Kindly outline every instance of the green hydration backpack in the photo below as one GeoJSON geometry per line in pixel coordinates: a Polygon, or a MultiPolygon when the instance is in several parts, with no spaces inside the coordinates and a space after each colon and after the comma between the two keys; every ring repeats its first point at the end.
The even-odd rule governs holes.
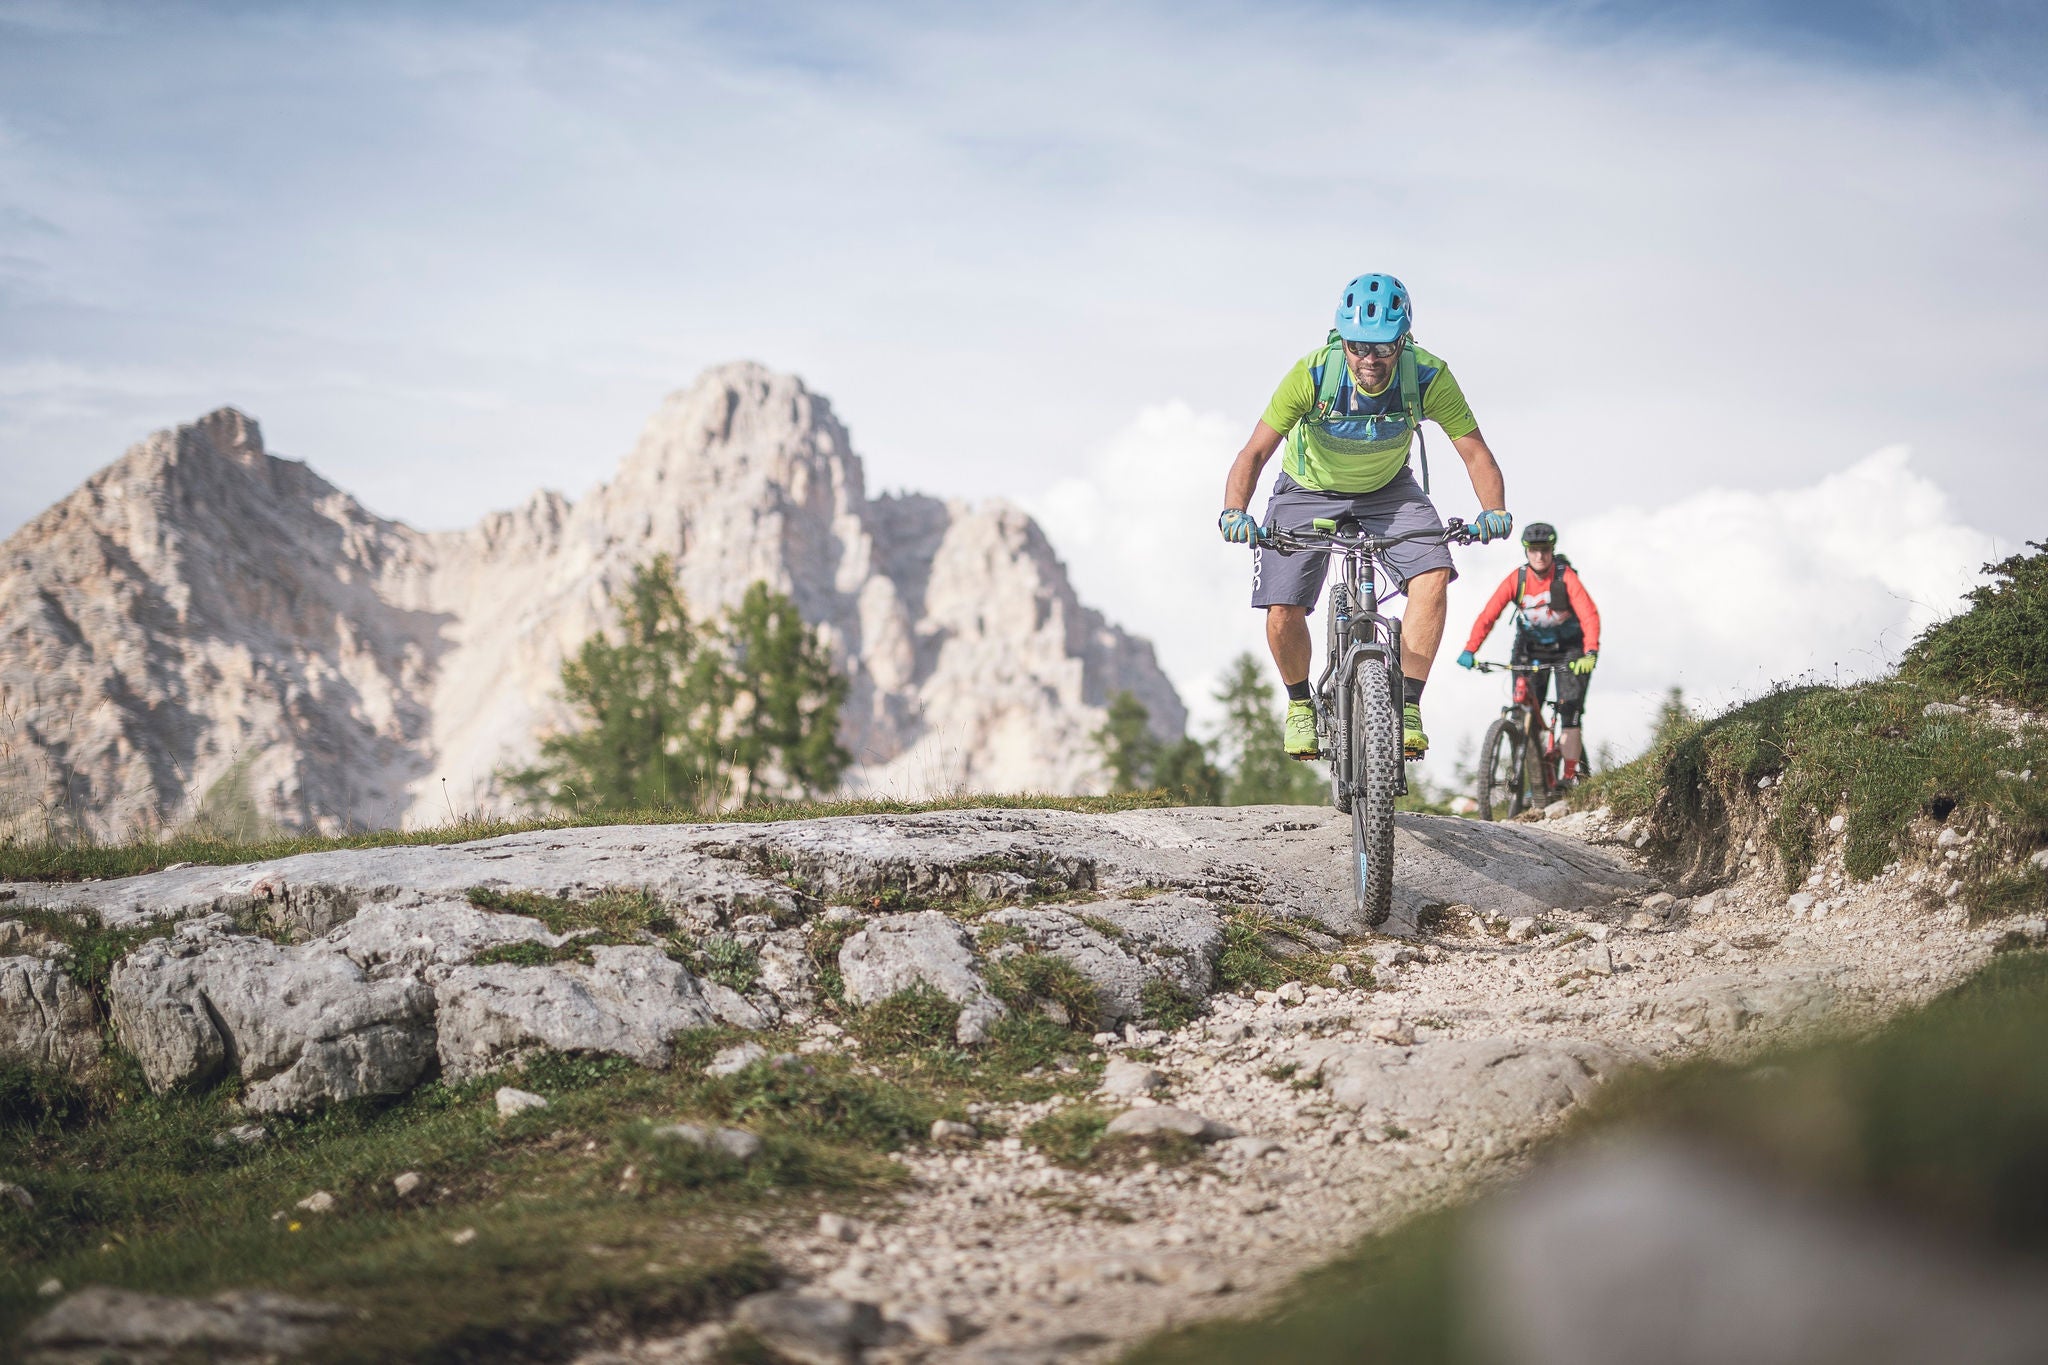
{"type": "MultiPolygon", "coordinates": [[[[1349,414],[1344,411],[1343,393],[1354,384],[1345,361],[1342,338],[1334,328],[1327,336],[1325,356],[1310,368],[1310,379],[1316,390],[1316,404],[1295,428],[1294,443],[1297,462],[1306,462],[1307,426],[1321,426],[1340,439],[1377,439],[1377,424],[1385,419],[1384,414],[1349,414]]],[[[1411,447],[1420,465],[1422,490],[1426,496],[1430,487],[1426,443],[1422,430],[1422,402],[1412,335],[1403,338],[1396,368],[1401,408],[1411,440],[1411,447]]]]}

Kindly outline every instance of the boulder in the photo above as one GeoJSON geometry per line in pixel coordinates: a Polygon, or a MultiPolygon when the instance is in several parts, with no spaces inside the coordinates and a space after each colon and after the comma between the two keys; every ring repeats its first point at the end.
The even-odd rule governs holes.
{"type": "Polygon", "coordinates": [[[1526,1125],[1532,1118],[1561,1112],[1585,1099],[1629,1060],[1624,1054],[1598,1044],[1566,1040],[1485,1040],[1439,1040],[1406,1048],[1329,1046],[1302,1069],[1322,1075],[1325,1093],[1340,1106],[1396,1117],[1411,1130],[1422,1131],[1442,1124],[1482,1131],[1526,1125]]]}
{"type": "Polygon", "coordinates": [[[160,1092],[175,1085],[205,1083],[231,1065],[245,1081],[242,1104],[258,1112],[304,1110],[332,1101],[401,1093],[413,1087],[434,1059],[434,994],[413,976],[373,981],[356,963],[324,943],[285,948],[263,939],[182,933],[173,938],[149,940],[115,967],[109,986],[110,1009],[120,1041],[136,1055],[152,1088],[160,1092]]]}
{"type": "Polygon", "coordinates": [[[0,958],[0,1056],[16,1058],[44,1068],[79,1076],[90,1070],[100,1055],[100,1036],[96,1009],[89,993],[73,981],[62,962],[41,957],[13,956],[0,958]]]}
{"type": "Polygon", "coordinates": [[[940,913],[930,911],[876,918],[842,945],[838,960],[847,1000],[856,1005],[868,1005],[922,985],[961,1005],[958,1029],[961,1042],[980,1041],[989,1023],[1007,1012],[978,973],[973,939],[964,927],[940,913]]]}
{"type": "Polygon", "coordinates": [[[1158,1071],[1142,1063],[1126,1059],[1115,1059],[1105,1066],[1098,1090],[1102,1094],[1129,1098],[1147,1095],[1165,1086],[1166,1078],[1158,1071]]]}
{"type": "Polygon", "coordinates": [[[986,921],[1020,930],[1038,950],[1068,962],[1097,988],[1099,1022],[1113,1024],[1143,1015],[1143,994],[1149,982],[1162,978],[1199,1000],[1212,990],[1214,962],[1222,947],[1222,919],[1212,905],[1196,897],[1170,894],[1142,901],[1101,901],[1074,909],[1023,908],[995,911],[986,921]]]}
{"type": "Polygon", "coordinates": [[[1641,1017],[1728,1035],[1754,1027],[1805,1026],[1823,1022],[1835,1002],[1835,990],[1825,979],[1809,976],[1763,976],[1717,975],[1680,982],[1646,1002],[1641,1017]]]}
{"type": "Polygon", "coordinates": [[[27,1329],[23,1338],[30,1362],[153,1361],[171,1358],[225,1361],[273,1359],[303,1352],[350,1314],[348,1308],[262,1291],[233,1291],[202,1300],[143,1293],[93,1285],[69,1295],[27,1329]]]}
{"type": "Polygon", "coordinates": [[[1106,1137],[1149,1137],[1174,1135],[1205,1143],[1238,1137],[1238,1130],[1187,1110],[1172,1106],[1154,1105],[1129,1110],[1111,1120],[1105,1128],[1106,1137]]]}
{"type": "Polygon", "coordinates": [[[1584,1148],[1527,1177],[1465,1219],[1454,1286],[1475,1357],[1515,1365],[1721,1365],[1803,1365],[1807,1361],[1899,1365],[1930,1360],[2010,1365],[2041,1360],[2048,1335],[2048,1282],[2037,1263],[1960,1254],[1957,1245],[1816,1197],[1816,1191],[1783,1184],[1687,1142],[1637,1137],[1584,1148]]]}
{"type": "Polygon", "coordinates": [[[623,1056],[650,1067],[666,1066],[671,1056],[671,1039],[677,1032],[721,1022],[696,977],[657,948],[637,946],[593,947],[591,965],[569,962],[541,967],[496,965],[457,967],[433,988],[438,1007],[438,1052],[444,1075],[460,1081],[510,1064],[541,1050],[623,1056]]]}
{"type": "Polygon", "coordinates": [[[854,1365],[865,1348],[882,1342],[886,1326],[878,1308],[870,1303],[810,1295],[792,1291],[775,1291],[743,1299],[734,1310],[733,1325],[752,1334],[780,1356],[801,1365],[854,1365]]]}
{"type": "Polygon", "coordinates": [[[399,969],[418,970],[467,964],[487,949],[528,941],[554,948],[563,941],[531,917],[486,911],[461,900],[438,900],[426,904],[401,907],[388,903],[369,906],[326,936],[326,942],[368,971],[399,969]]]}

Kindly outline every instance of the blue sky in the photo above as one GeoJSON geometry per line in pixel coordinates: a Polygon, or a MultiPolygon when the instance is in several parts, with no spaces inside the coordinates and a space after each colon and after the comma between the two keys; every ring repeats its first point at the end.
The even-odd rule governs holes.
{"type": "MultiPolygon", "coordinates": [[[[1361,268],[1402,273],[1417,296],[1419,334],[1463,379],[1524,516],[1602,524],[1667,547],[1669,575],[1712,575],[1697,549],[1798,529],[1691,525],[1670,508],[1797,505],[1881,448],[1909,447],[1894,498],[1939,499],[1943,524],[1992,551],[2039,534],[2048,407],[2048,134],[2040,5],[1879,3],[1022,6],[0,5],[0,535],[150,431],[230,402],[259,417],[274,448],[309,461],[379,512],[431,527],[462,525],[545,484],[575,494],[607,475],[661,396],[709,364],[745,355],[805,375],[847,418],[876,486],[1017,499],[1041,511],[1086,592],[1158,639],[1190,692],[1212,667],[1176,610],[1130,594],[1116,528],[1214,502],[1220,468],[1289,363],[1321,337],[1337,285],[1361,268]]],[[[1440,465],[1444,510],[1469,515],[1470,494],[1440,465]]]]}

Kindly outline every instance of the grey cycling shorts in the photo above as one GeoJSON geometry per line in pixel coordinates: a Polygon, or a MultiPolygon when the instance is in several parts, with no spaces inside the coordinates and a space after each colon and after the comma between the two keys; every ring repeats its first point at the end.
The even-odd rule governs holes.
{"type": "MultiPolygon", "coordinates": [[[[1283,471],[1276,482],[1261,524],[1288,530],[1306,530],[1315,519],[1350,515],[1372,535],[1400,534],[1423,529],[1443,529],[1439,516],[1410,471],[1404,468],[1386,486],[1367,494],[1332,493],[1303,488],[1283,471]]],[[[1285,604],[1313,610],[1325,578],[1330,557],[1321,553],[1284,554],[1262,547],[1254,550],[1251,605],[1256,609],[1285,604]]],[[[1453,580],[1457,575],[1449,549],[1439,542],[1419,541],[1393,547],[1380,561],[1395,574],[1396,582],[1379,584],[1382,592],[1404,590],[1412,577],[1436,569],[1450,569],[1453,580]]]]}

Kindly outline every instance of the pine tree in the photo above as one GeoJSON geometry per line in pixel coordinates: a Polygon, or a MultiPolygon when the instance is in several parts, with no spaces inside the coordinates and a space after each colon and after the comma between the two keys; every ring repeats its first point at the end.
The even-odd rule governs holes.
{"type": "Polygon", "coordinates": [[[568,809],[612,811],[672,806],[699,807],[716,781],[717,659],[701,650],[667,555],[638,568],[624,593],[612,595],[618,614],[617,641],[602,633],[591,636],[561,668],[562,695],[578,722],[570,729],[543,739],[537,765],[507,777],[510,784],[530,798],[568,809]]]}
{"type": "Polygon", "coordinates": [[[838,714],[847,691],[817,635],[803,623],[790,599],[757,582],[708,638],[692,624],[667,555],[637,569],[630,585],[611,599],[619,617],[615,633],[593,635],[562,667],[562,694],[576,720],[570,729],[543,739],[537,764],[504,779],[528,799],[566,809],[609,811],[672,807],[714,810],[734,796],[742,802],[815,794],[835,787],[850,757],[837,741],[838,714]]]}
{"type": "Polygon", "coordinates": [[[723,637],[727,656],[723,687],[730,708],[722,750],[734,770],[740,803],[745,805],[764,790],[771,796],[811,795],[834,788],[851,757],[837,740],[838,713],[848,690],[845,680],[833,672],[827,652],[814,631],[803,622],[790,598],[757,581],[749,587],[740,605],[729,613],[723,637]]]}
{"type": "Polygon", "coordinates": [[[1276,692],[1259,662],[1248,651],[1233,659],[1215,696],[1224,713],[1217,739],[1217,752],[1229,774],[1224,796],[1225,804],[1318,804],[1326,797],[1321,769],[1287,757],[1283,751],[1282,717],[1276,692]]]}
{"type": "Polygon", "coordinates": [[[1112,699],[1105,724],[1093,735],[1111,772],[1113,792],[1164,790],[1174,798],[1193,805],[1220,805],[1225,779],[1210,758],[1207,746],[1190,736],[1166,745],[1151,734],[1148,709],[1129,691],[1121,691],[1112,699]]]}

